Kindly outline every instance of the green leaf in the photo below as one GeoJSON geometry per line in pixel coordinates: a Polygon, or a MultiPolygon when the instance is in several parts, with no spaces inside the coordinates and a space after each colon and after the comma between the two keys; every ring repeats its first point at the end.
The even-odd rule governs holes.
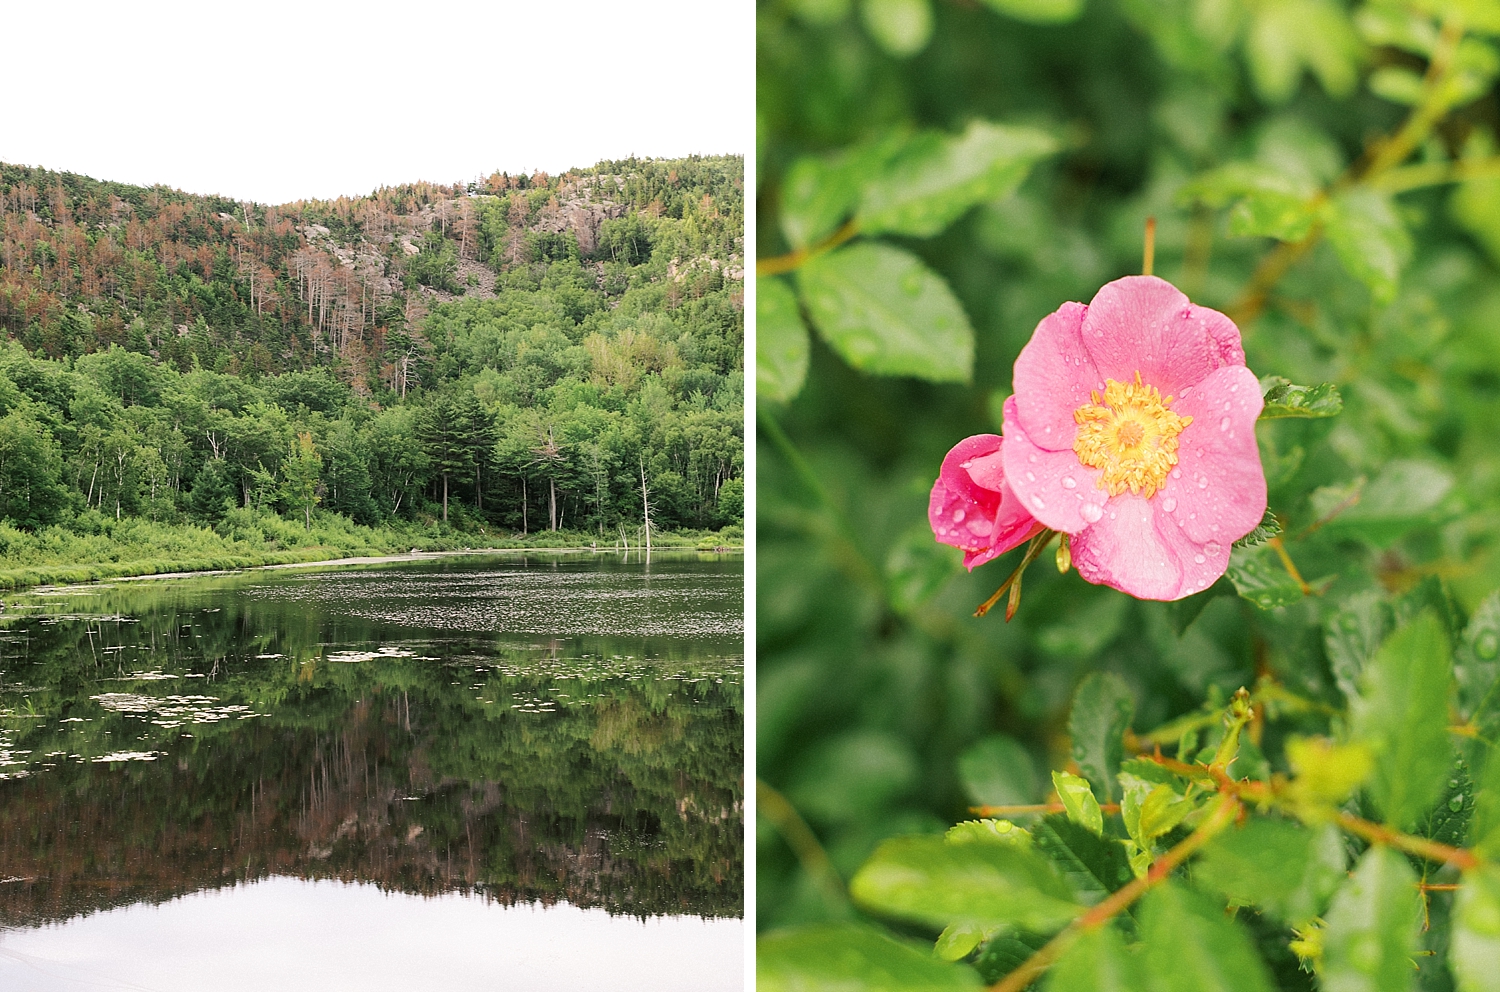
{"type": "Polygon", "coordinates": [[[759,992],[823,992],[836,989],[840,992],[967,992],[981,987],[980,977],[972,968],[949,963],[892,938],[871,927],[853,924],[824,924],[768,933],[758,939],[756,951],[756,987],[759,992]]]}
{"type": "Polygon", "coordinates": [[[1041,24],[1062,23],[1076,19],[1082,11],[1085,0],[981,0],[984,4],[997,12],[1024,22],[1041,24]]]}
{"type": "Polygon", "coordinates": [[[802,321],[794,293],[782,279],[756,277],[756,328],[757,377],[756,386],[758,397],[778,402],[789,401],[800,392],[807,372],[809,353],[808,332],[802,321]]]}
{"type": "Polygon", "coordinates": [[[1486,598],[1475,611],[1461,637],[1455,655],[1455,673],[1458,690],[1459,709],[1464,718],[1474,722],[1483,736],[1493,739],[1500,728],[1500,590],[1486,598]]]}
{"type": "Polygon", "coordinates": [[[934,955],[946,961],[959,961],[973,952],[988,935],[987,929],[967,924],[953,924],[944,929],[937,939],[934,946],[934,955]]]}
{"type": "Polygon", "coordinates": [[[1449,211],[1452,217],[1481,244],[1493,260],[1500,261],[1500,178],[1477,178],[1459,184],[1449,199],[1449,211]]]}
{"type": "Polygon", "coordinates": [[[904,615],[912,614],[962,569],[961,558],[949,547],[936,542],[929,524],[925,520],[909,527],[893,545],[886,559],[885,568],[889,600],[893,609],[904,615]]]}
{"type": "Polygon", "coordinates": [[[1468,763],[1462,755],[1450,754],[1449,770],[1444,789],[1424,822],[1420,831],[1422,836],[1450,846],[1463,846],[1476,805],[1475,786],[1470,776],[1468,763]]]}
{"type": "Polygon", "coordinates": [[[1381,845],[1370,849],[1361,859],[1352,877],[1339,889],[1326,916],[1322,975],[1324,988],[1348,992],[1396,992],[1412,988],[1417,974],[1410,960],[1417,949],[1417,930],[1421,915],[1415,874],[1403,855],[1381,845]]]}
{"type": "Polygon", "coordinates": [[[888,53],[898,58],[907,58],[921,51],[930,41],[933,30],[933,17],[930,0],[862,0],[861,17],[870,36],[888,53]]]}
{"type": "Polygon", "coordinates": [[[799,272],[799,285],[808,311],[822,337],[854,368],[872,374],[907,375],[935,382],[969,382],[972,372],[975,339],[968,318],[943,279],[906,251],[881,243],[858,243],[821,255],[806,263],[799,272]]]}
{"type": "Polygon", "coordinates": [[[1122,788],[1121,815],[1128,834],[1143,851],[1153,851],[1153,840],[1171,831],[1197,807],[1195,803],[1186,799],[1169,784],[1147,781],[1123,771],[1118,777],[1122,788]]]}
{"type": "Polygon", "coordinates": [[[1342,192],[1329,204],[1325,214],[1325,229],[1328,240],[1347,272],[1367,286],[1377,303],[1386,304],[1394,299],[1401,269],[1412,253],[1411,239],[1390,198],[1366,187],[1359,186],[1342,192]]]}
{"type": "Polygon", "coordinates": [[[959,776],[972,802],[984,805],[1014,805],[1036,803],[1041,797],[1041,789],[1034,761],[1029,752],[1013,739],[1003,735],[992,735],[976,743],[963,752],[958,761],[959,776]]]}
{"type": "Polygon", "coordinates": [[[1263,545],[1255,548],[1234,548],[1226,574],[1240,595],[1262,609],[1269,610],[1295,603],[1303,597],[1301,586],[1292,577],[1271,547],[1263,545]]]}
{"type": "Polygon", "coordinates": [[[1451,966],[1457,981],[1459,992],[1500,992],[1500,866],[1484,865],[1465,873],[1455,902],[1450,953],[1451,966]]]}
{"type": "Polygon", "coordinates": [[[1134,701],[1128,687],[1120,677],[1111,673],[1095,673],[1084,679],[1075,693],[1069,724],[1073,757],[1081,770],[1107,802],[1115,801],[1119,794],[1115,776],[1123,755],[1123,734],[1129,728],[1134,712],[1134,701]]]}
{"type": "Polygon", "coordinates": [[[1343,410],[1343,399],[1337,387],[1330,382],[1313,387],[1297,386],[1281,376],[1267,376],[1259,379],[1265,405],[1258,419],[1265,420],[1288,418],[1319,418],[1335,416],[1343,410]]]}
{"type": "Polygon", "coordinates": [[[1044,817],[1031,834],[1036,848],[1045,854],[1065,876],[1083,903],[1091,905],[1130,882],[1134,877],[1125,848],[1119,841],[1105,837],[1065,816],[1053,814],[1044,817]]]}
{"type": "Polygon", "coordinates": [[[1482,856],[1492,860],[1500,859],[1500,760],[1495,749],[1491,746],[1479,771],[1474,807],[1468,827],[1469,846],[1482,856]]]}
{"type": "MultiPolygon", "coordinates": [[[[1206,590],[1166,604],[1165,608],[1173,626],[1175,633],[1180,637],[1202,613],[1211,601],[1217,598],[1236,595],[1236,588],[1228,578],[1220,578],[1206,590]]],[[[1256,533],[1253,532],[1242,540],[1247,540],[1256,533]]]]}
{"type": "Polygon", "coordinates": [[[1276,515],[1268,507],[1264,514],[1261,522],[1252,531],[1236,541],[1232,546],[1245,548],[1254,547],[1264,544],[1281,533],[1283,529],[1276,515]]]}
{"type": "Polygon", "coordinates": [[[1396,48],[1425,57],[1433,55],[1439,40],[1438,31],[1431,19],[1402,8],[1370,4],[1361,7],[1355,16],[1356,27],[1366,42],[1373,46],[1383,46],[1396,48]]]}
{"type": "Polygon", "coordinates": [[[1378,476],[1364,487],[1355,503],[1329,521],[1324,528],[1330,533],[1352,533],[1380,547],[1385,547],[1415,527],[1436,523],[1441,519],[1441,504],[1454,485],[1453,477],[1442,468],[1430,462],[1395,458],[1386,464],[1378,476]]]}
{"type": "Polygon", "coordinates": [[[1373,72],[1368,81],[1371,92],[1391,102],[1411,106],[1421,103],[1424,97],[1424,84],[1422,76],[1413,70],[1404,67],[1386,66],[1373,72]]]}
{"type": "Polygon", "coordinates": [[[1290,821],[1256,816],[1241,828],[1221,834],[1205,848],[1193,871],[1194,882],[1219,892],[1236,905],[1256,906],[1294,927],[1307,923],[1321,913],[1345,877],[1344,848],[1338,829],[1331,826],[1312,831],[1290,821]]]}
{"type": "Polygon", "coordinates": [[[1282,170],[1262,162],[1241,161],[1230,163],[1200,175],[1185,185],[1177,196],[1181,203],[1197,202],[1217,209],[1233,204],[1229,222],[1229,232],[1237,236],[1266,236],[1288,241],[1300,239],[1308,233],[1316,219],[1313,199],[1316,189],[1300,177],[1293,176],[1282,170]]]}
{"type": "Polygon", "coordinates": [[[1222,904],[1216,904],[1170,880],[1151,891],[1144,899],[1141,911],[1141,932],[1145,967],[1153,979],[1152,992],[1270,992],[1272,986],[1264,966],[1244,930],[1224,915],[1222,904]]]}
{"type": "Polygon", "coordinates": [[[1065,771],[1052,771],[1052,777],[1055,788],[1070,820],[1076,824],[1096,834],[1101,834],[1103,829],[1102,811],[1096,797],[1086,780],[1065,771]]]}
{"type": "Polygon", "coordinates": [[[802,157],[793,162],[780,186],[781,230],[793,248],[808,248],[820,243],[833,234],[840,224],[854,213],[864,187],[885,169],[908,145],[913,137],[904,129],[893,129],[879,134],[873,139],[836,154],[802,157]]]}
{"type": "Polygon", "coordinates": [[[1049,974],[1045,988],[1054,992],[1136,992],[1147,985],[1139,960],[1128,951],[1120,934],[1114,927],[1104,926],[1085,932],[1066,951],[1049,974]]]}
{"type": "Polygon", "coordinates": [[[944,835],[945,842],[952,844],[977,843],[995,843],[1026,846],[1031,842],[1031,836],[1029,832],[1008,820],[985,818],[984,819],[963,821],[949,828],[944,835]]]}
{"type": "Polygon", "coordinates": [[[1324,643],[1331,671],[1346,700],[1357,696],[1359,679],[1368,661],[1375,653],[1393,624],[1390,608],[1377,591],[1369,590],[1348,597],[1325,620],[1324,643]]]}
{"type": "Polygon", "coordinates": [[[1040,855],[1019,847],[1001,844],[948,844],[940,837],[896,837],[883,843],[852,880],[849,892],[861,906],[876,912],[937,927],[963,922],[981,927],[1012,925],[1032,930],[1049,930],[1063,925],[1081,911],[1066,884],[1040,855]]]}
{"type": "Polygon", "coordinates": [[[1369,744],[1375,756],[1375,771],[1369,786],[1370,795],[1388,822],[1406,830],[1429,808],[1441,790],[1449,759],[1447,716],[1452,677],[1452,660],[1448,639],[1434,611],[1428,609],[1387,638],[1364,672],[1360,693],[1351,703],[1353,737],[1369,744]]]}
{"type": "Polygon", "coordinates": [[[1246,53],[1252,80],[1259,95],[1268,102],[1281,103],[1291,98],[1296,91],[1304,67],[1311,70],[1331,96],[1346,96],[1352,91],[1356,82],[1356,64],[1359,54],[1359,40],[1344,10],[1328,0],[1269,0],[1255,5],[1252,24],[1246,42],[1246,53]]]}
{"type": "Polygon", "coordinates": [[[926,238],[937,234],[978,203],[1000,199],[1018,187],[1036,162],[1059,149],[1056,140],[1044,132],[1034,128],[975,121],[959,137],[927,133],[914,138],[904,153],[866,186],[857,217],[862,233],[887,233],[926,238]]]}

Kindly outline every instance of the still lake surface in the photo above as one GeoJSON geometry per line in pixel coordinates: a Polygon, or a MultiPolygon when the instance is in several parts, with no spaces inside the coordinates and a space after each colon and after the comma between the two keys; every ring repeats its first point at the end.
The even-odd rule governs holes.
{"type": "Polygon", "coordinates": [[[630,555],[511,553],[319,570],[263,570],[219,576],[73,587],[9,596],[0,619],[0,989],[204,989],[740,989],[743,978],[743,558],[689,553],[630,555]]]}

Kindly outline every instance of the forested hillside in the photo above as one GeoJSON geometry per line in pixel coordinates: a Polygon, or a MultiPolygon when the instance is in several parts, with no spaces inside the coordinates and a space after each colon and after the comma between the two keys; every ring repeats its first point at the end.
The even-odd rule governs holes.
{"type": "Polygon", "coordinates": [[[464,529],[572,530],[633,536],[642,525],[644,479],[653,528],[718,528],[741,523],[743,494],[743,161],[736,156],[674,161],[630,159],[549,177],[496,174],[471,185],[410,184],[358,197],[267,206],[0,164],[0,324],[8,340],[0,354],[0,517],[14,528],[143,517],[166,523],[217,523],[235,508],[274,510],[309,527],[332,511],[360,524],[449,522],[464,529]]]}

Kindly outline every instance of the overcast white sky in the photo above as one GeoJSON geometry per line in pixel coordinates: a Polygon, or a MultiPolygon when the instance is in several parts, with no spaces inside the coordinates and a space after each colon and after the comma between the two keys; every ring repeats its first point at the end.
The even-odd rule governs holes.
{"type": "Polygon", "coordinates": [[[4,66],[13,97],[0,128],[0,161],[83,173],[93,177],[268,202],[369,192],[377,186],[416,180],[468,181],[493,171],[562,170],[607,158],[748,152],[753,133],[753,3],[749,0],[615,0],[365,3],[301,0],[55,3],[6,4],[4,66]]]}

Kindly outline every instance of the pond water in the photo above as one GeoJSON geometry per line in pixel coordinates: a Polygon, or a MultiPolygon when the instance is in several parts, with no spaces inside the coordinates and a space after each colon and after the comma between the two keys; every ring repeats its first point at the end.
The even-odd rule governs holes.
{"type": "Polygon", "coordinates": [[[743,984],[743,560],[737,556],[657,553],[649,564],[620,556],[527,553],[435,559],[358,568],[253,571],[223,576],[71,587],[8,597],[0,621],[0,988],[330,988],[504,988],[735,989],[743,984]]]}

